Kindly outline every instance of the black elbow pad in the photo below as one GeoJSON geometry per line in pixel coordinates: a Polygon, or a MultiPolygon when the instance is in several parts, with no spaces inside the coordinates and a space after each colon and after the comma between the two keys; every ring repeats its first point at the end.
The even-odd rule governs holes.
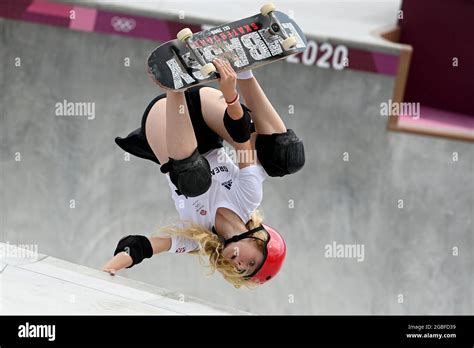
{"type": "Polygon", "coordinates": [[[252,130],[252,126],[250,114],[251,110],[246,107],[245,105],[241,104],[242,108],[244,112],[243,116],[239,119],[235,120],[231,118],[226,109],[224,116],[224,123],[225,127],[229,134],[235,142],[239,143],[243,143],[249,140],[252,130]]]}
{"type": "Polygon", "coordinates": [[[117,247],[115,251],[114,256],[121,252],[125,252],[130,255],[133,261],[132,265],[126,268],[130,268],[137,264],[141,263],[144,258],[151,258],[153,255],[153,251],[152,246],[148,238],[144,236],[136,235],[130,235],[121,239],[118,243],[117,247]]]}

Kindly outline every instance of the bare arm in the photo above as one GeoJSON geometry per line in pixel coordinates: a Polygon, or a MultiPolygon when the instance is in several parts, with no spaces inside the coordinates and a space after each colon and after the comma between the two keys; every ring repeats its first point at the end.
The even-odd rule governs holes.
{"type": "MultiPolygon", "coordinates": [[[[133,261],[130,255],[125,252],[120,252],[111,259],[103,266],[102,270],[112,275],[115,275],[117,271],[132,265],[133,261]]],[[[159,253],[164,252],[169,250],[171,246],[171,237],[154,237],[148,237],[149,240],[152,246],[153,252],[154,255],[159,253]]]]}
{"type": "Polygon", "coordinates": [[[221,76],[219,80],[220,88],[221,92],[211,88],[204,88],[200,91],[201,97],[201,104],[203,115],[208,126],[234,147],[237,152],[237,161],[240,169],[257,163],[257,160],[254,149],[254,137],[247,141],[242,143],[235,142],[224,127],[223,116],[227,107],[227,112],[231,119],[237,120],[244,116],[244,111],[239,101],[231,105],[227,105],[226,101],[231,102],[237,95],[237,77],[235,72],[229,62],[216,59],[214,62],[221,76]]]}
{"type": "MultiPolygon", "coordinates": [[[[213,61],[220,75],[219,82],[221,91],[226,102],[232,102],[237,95],[236,85],[237,83],[237,77],[235,72],[227,61],[223,61],[219,59],[216,59],[213,61]]],[[[240,119],[244,113],[240,103],[236,103],[227,107],[227,111],[230,117],[235,120],[240,119]]]]}
{"type": "Polygon", "coordinates": [[[287,131],[285,124],[276,111],[271,103],[266,96],[255,77],[248,79],[238,79],[238,85],[242,95],[244,97],[245,103],[252,111],[252,119],[254,122],[257,133],[262,134],[283,133],[287,131]]]}

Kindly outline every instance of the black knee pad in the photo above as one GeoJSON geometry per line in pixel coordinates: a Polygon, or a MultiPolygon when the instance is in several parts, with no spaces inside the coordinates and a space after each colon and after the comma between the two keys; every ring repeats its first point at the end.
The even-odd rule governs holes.
{"type": "Polygon", "coordinates": [[[126,268],[130,268],[135,265],[141,263],[144,258],[151,258],[153,255],[153,251],[152,246],[148,238],[144,236],[136,235],[130,235],[121,239],[118,244],[114,253],[114,256],[121,252],[125,252],[130,255],[133,261],[132,265],[126,268]]]}
{"type": "Polygon", "coordinates": [[[160,169],[162,173],[170,173],[170,179],[182,194],[188,197],[196,197],[206,192],[211,185],[212,177],[208,160],[203,156],[196,149],[190,157],[180,160],[175,160],[171,158],[169,160],[166,164],[162,165],[160,169]]]}
{"type": "Polygon", "coordinates": [[[257,152],[258,159],[269,176],[276,177],[294,173],[300,170],[305,165],[305,155],[303,143],[296,135],[293,130],[289,129],[284,133],[275,133],[270,135],[262,134],[257,135],[255,147],[257,152]]]}

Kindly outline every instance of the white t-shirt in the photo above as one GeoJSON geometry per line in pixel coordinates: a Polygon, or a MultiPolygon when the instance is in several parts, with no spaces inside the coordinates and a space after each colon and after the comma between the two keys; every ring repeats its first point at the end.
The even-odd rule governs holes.
{"type": "MultiPolygon", "coordinates": [[[[211,150],[203,155],[209,161],[212,177],[212,182],[208,191],[201,195],[196,197],[186,197],[176,193],[177,188],[171,181],[168,174],[166,176],[172,192],[172,197],[181,220],[191,221],[211,230],[215,223],[215,218],[216,212],[219,207],[224,207],[233,211],[246,223],[250,218],[251,213],[260,205],[263,197],[263,190],[262,186],[263,182],[268,176],[261,165],[253,165],[240,169],[231,159],[227,154],[224,148],[220,148],[211,150]]],[[[199,247],[197,242],[187,238],[178,236],[172,236],[171,248],[168,251],[172,253],[184,253],[192,251],[199,247]]]]}

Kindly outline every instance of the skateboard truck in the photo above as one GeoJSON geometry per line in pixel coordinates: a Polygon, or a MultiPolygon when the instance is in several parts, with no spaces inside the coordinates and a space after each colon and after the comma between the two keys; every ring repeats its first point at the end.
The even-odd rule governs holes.
{"type": "Polygon", "coordinates": [[[178,32],[177,37],[178,40],[184,43],[189,50],[191,57],[188,59],[193,59],[198,62],[201,66],[200,73],[206,78],[211,74],[217,72],[216,67],[211,63],[206,63],[202,56],[192,47],[190,43],[190,39],[193,35],[192,31],[188,28],[184,28],[178,32]]]}
{"type": "Polygon", "coordinates": [[[276,9],[276,7],[273,3],[269,3],[261,7],[260,11],[263,16],[268,16],[270,21],[269,27],[264,35],[268,38],[272,36],[280,36],[283,40],[281,44],[284,50],[287,51],[295,48],[298,42],[295,36],[289,36],[285,29],[281,24],[277,17],[273,14],[276,9]]]}

